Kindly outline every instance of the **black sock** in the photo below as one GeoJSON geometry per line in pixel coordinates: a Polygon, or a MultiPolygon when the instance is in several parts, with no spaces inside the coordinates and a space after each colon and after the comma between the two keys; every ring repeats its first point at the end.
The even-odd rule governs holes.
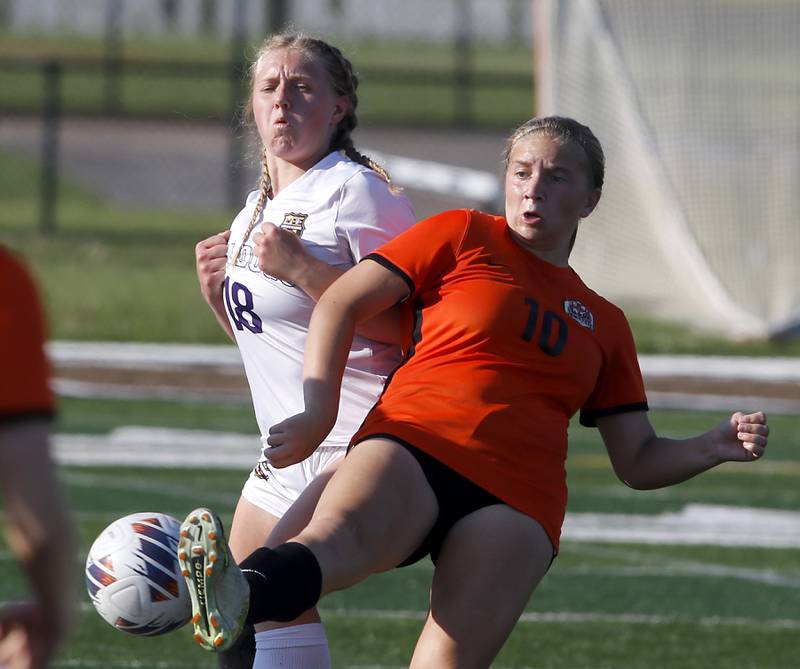
{"type": "Polygon", "coordinates": [[[250,605],[247,618],[248,625],[266,621],[290,622],[305,611],[315,606],[321,595],[322,576],[319,564],[312,551],[301,543],[290,542],[273,549],[262,547],[253,552],[239,565],[250,587],[250,605]]]}
{"type": "Polygon", "coordinates": [[[255,659],[256,650],[255,631],[251,625],[246,625],[241,634],[230,648],[218,654],[218,665],[219,669],[252,669],[255,659]]]}

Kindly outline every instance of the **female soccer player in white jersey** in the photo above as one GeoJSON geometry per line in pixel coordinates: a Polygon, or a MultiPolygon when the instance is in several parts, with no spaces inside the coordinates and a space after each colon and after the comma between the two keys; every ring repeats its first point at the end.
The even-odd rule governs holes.
{"type": "MultiPolygon", "coordinates": [[[[357,79],[350,62],[333,45],[301,34],[276,34],[262,45],[253,62],[248,117],[254,121],[264,149],[259,190],[252,192],[229,230],[199,242],[196,248],[196,266],[202,292],[223,328],[237,344],[242,355],[265,451],[269,427],[303,410],[302,374],[304,344],[315,301],[338,276],[385,242],[415,223],[408,199],[391,189],[387,172],[354,149],[351,132],[356,127],[357,79]]],[[[304,454],[277,462],[263,454],[245,484],[230,528],[230,546],[235,559],[242,559],[263,544],[286,510],[314,479],[320,490],[345,452],[348,443],[381,392],[386,377],[400,361],[399,346],[391,344],[400,333],[399,314],[365,325],[351,347],[337,423],[321,446],[309,457],[296,463],[304,454]]],[[[270,623],[257,627],[255,665],[252,658],[252,635],[219,657],[221,667],[329,667],[328,645],[318,614],[312,609],[287,625],[270,623]]],[[[302,521],[303,509],[293,511],[302,521]]]]}

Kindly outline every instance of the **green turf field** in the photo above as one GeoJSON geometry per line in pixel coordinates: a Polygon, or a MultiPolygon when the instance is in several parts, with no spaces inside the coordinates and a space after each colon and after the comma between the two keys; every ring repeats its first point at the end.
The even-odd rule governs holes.
{"type": "MultiPolygon", "coordinates": [[[[709,669],[772,669],[796,667],[800,649],[800,554],[797,550],[703,546],[564,542],[561,552],[494,666],[578,669],[709,669]]],[[[729,464],[687,483],[662,491],[634,492],[615,480],[595,431],[572,427],[569,465],[570,511],[652,515],[698,503],[786,510],[800,510],[800,417],[773,416],[769,457],[752,465],[729,464]]],[[[81,565],[92,539],[113,519],[137,511],[159,510],[181,517],[197,505],[210,505],[229,521],[245,471],[68,467],[61,469],[80,531],[81,565]]],[[[431,564],[424,563],[376,576],[350,590],[327,597],[322,605],[336,667],[405,667],[426,610],[431,564]]],[[[55,665],[59,668],[146,668],[169,669],[216,666],[212,657],[195,646],[186,628],[160,638],[136,639],[110,628],[92,609],[81,582],[78,589],[79,612],[75,634],[55,665]]],[[[64,400],[57,429],[59,433],[103,433],[122,424],[253,432],[252,412],[246,404],[211,410],[205,405],[88,400],[64,400]]],[[[721,418],[715,414],[655,410],[652,419],[657,428],[676,437],[702,430],[721,418]]],[[[2,600],[18,596],[25,590],[7,550],[0,555],[6,572],[0,591],[2,600]]]]}

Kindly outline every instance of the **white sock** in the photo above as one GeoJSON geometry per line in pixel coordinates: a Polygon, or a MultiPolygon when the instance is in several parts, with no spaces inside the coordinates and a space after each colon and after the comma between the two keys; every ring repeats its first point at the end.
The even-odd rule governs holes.
{"type": "Polygon", "coordinates": [[[278,667],[282,669],[331,669],[331,661],[328,643],[324,628],[321,623],[312,623],[259,632],[255,633],[256,651],[253,669],[274,669],[278,667]]]}

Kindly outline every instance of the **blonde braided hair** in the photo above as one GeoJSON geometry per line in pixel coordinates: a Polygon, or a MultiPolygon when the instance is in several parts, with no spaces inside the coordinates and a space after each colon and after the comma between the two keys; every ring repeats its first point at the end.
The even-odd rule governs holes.
{"type": "MultiPolygon", "coordinates": [[[[393,184],[387,170],[375,161],[357,150],[354,145],[351,134],[358,124],[356,113],[358,100],[356,91],[359,81],[352,64],[338,48],[324,41],[301,33],[283,32],[266,39],[257,52],[249,68],[250,94],[245,109],[245,120],[252,124],[253,114],[253,87],[259,62],[264,55],[278,49],[295,49],[308,58],[318,59],[322,63],[337,96],[347,96],[349,104],[347,111],[335,129],[327,152],[342,151],[349,159],[374,171],[388,184],[392,193],[401,190],[393,184]]],[[[262,169],[259,181],[259,196],[252,216],[239,247],[231,260],[231,265],[236,263],[243,247],[257,223],[268,198],[271,194],[271,180],[266,159],[267,151],[265,146],[262,153],[262,169]]]]}
{"type": "Polygon", "coordinates": [[[267,160],[267,149],[263,146],[262,155],[262,169],[258,184],[259,195],[252,215],[247,228],[238,247],[232,256],[229,265],[233,267],[239,259],[242,249],[257,223],[272,189],[267,160]]]}

